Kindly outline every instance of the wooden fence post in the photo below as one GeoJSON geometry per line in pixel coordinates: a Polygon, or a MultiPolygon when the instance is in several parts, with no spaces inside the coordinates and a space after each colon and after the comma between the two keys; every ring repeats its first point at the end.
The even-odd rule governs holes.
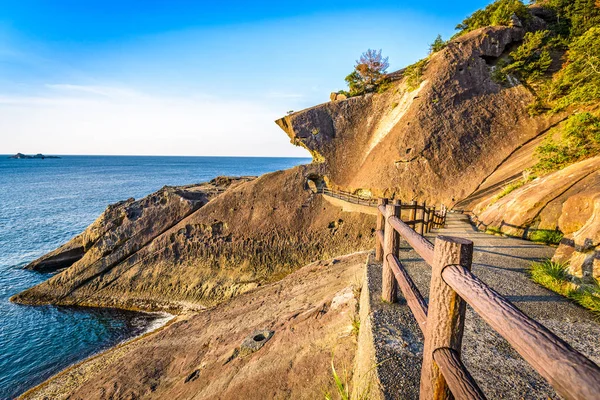
{"type": "MultiPolygon", "coordinates": [[[[383,243],[379,239],[379,237],[383,237],[383,232],[385,225],[385,216],[378,211],[377,215],[376,236],[376,260],[382,263],[383,259],[383,243]],[[381,231],[381,235],[377,234],[381,231]]],[[[378,205],[382,205],[386,206],[388,202],[388,198],[379,198],[378,201],[378,205]]]]}
{"type": "Polygon", "coordinates": [[[431,212],[431,215],[429,219],[429,225],[430,223],[429,231],[431,231],[431,229],[435,228],[436,211],[436,207],[434,206],[433,206],[430,212],[431,212]]]}
{"type": "Polygon", "coordinates": [[[382,300],[392,303],[396,301],[397,287],[397,283],[391,267],[388,262],[388,254],[397,254],[399,250],[399,235],[391,225],[388,220],[392,216],[400,217],[401,204],[396,204],[392,205],[388,204],[386,207],[386,216],[384,236],[384,249],[382,277],[382,300]]]}
{"type": "MultiPolygon", "coordinates": [[[[429,232],[429,227],[430,213],[430,209],[429,209],[425,206],[424,216],[424,223],[423,221],[424,227],[424,232],[427,233],[429,232]]],[[[424,201],[424,206],[425,204],[425,202],[424,201]]]]}
{"type": "Polygon", "coordinates": [[[420,235],[424,235],[425,220],[426,208],[426,204],[425,200],[422,204],[422,209],[420,215],[421,223],[420,221],[419,230],[420,235]]]}
{"type": "Polygon", "coordinates": [[[442,226],[445,226],[446,221],[447,209],[447,208],[444,204],[444,208],[442,218],[442,226]]]}
{"type": "MultiPolygon", "coordinates": [[[[416,221],[417,209],[417,201],[415,200],[414,199],[411,203],[411,207],[409,219],[411,221],[416,221]]],[[[412,227],[416,232],[417,227],[416,223],[413,223],[412,227]]]]}
{"type": "Polygon", "coordinates": [[[438,236],[435,242],[430,289],[428,313],[424,342],[423,359],[420,384],[420,400],[439,400],[452,398],[445,380],[438,366],[434,361],[433,354],[436,349],[447,348],[454,350],[460,356],[464,324],[464,320],[466,304],[458,294],[449,286],[445,283],[442,277],[442,272],[447,265],[461,265],[470,271],[473,254],[473,243],[467,239],[443,236],[438,236]]]}

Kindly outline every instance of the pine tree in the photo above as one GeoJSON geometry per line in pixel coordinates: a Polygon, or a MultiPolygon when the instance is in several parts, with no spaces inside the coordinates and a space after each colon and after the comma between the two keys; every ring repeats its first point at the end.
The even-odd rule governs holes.
{"type": "Polygon", "coordinates": [[[430,46],[430,54],[432,54],[441,50],[446,46],[446,44],[443,40],[441,35],[438,34],[436,38],[432,44],[430,46]]]}

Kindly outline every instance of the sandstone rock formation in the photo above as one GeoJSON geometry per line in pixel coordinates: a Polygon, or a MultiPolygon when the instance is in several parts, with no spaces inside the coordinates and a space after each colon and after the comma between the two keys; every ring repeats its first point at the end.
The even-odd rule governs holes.
{"type": "MultiPolygon", "coordinates": [[[[519,171],[529,166],[534,160],[530,153],[527,163],[516,162],[522,157],[518,157],[506,166],[492,180],[500,183],[485,188],[461,204],[473,212],[475,222],[478,228],[524,238],[530,238],[540,231],[560,231],[565,235],[554,256],[554,261],[565,262],[569,261],[572,274],[578,277],[591,277],[600,278],[600,264],[597,247],[600,243],[599,209],[597,204],[600,197],[600,157],[591,158],[571,165],[565,168],[534,180],[498,199],[498,193],[502,188],[502,184],[511,180],[502,180],[509,170],[516,173],[507,175],[520,177],[519,171]]],[[[531,147],[522,152],[531,152],[531,147]]]]}
{"type": "Polygon", "coordinates": [[[208,202],[209,198],[214,196],[220,188],[224,190],[227,186],[213,186],[213,182],[201,186],[176,188],[166,187],[138,201],[133,198],[108,206],[101,216],[83,232],[59,248],[30,263],[26,268],[34,270],[49,272],[58,269],[68,267],[83,258],[82,264],[89,265],[100,262],[104,264],[104,268],[109,268],[116,263],[130,256],[154,238],[192,212],[208,202]],[[110,260],[104,257],[110,255],[110,260]]]}
{"type": "Polygon", "coordinates": [[[517,27],[490,27],[474,31],[450,42],[446,48],[430,56],[423,75],[424,81],[412,92],[407,78],[395,81],[392,88],[381,94],[370,94],[324,104],[283,117],[276,122],[290,137],[293,143],[307,148],[316,160],[324,164],[325,178],[331,186],[350,191],[365,189],[376,195],[397,196],[403,199],[419,199],[450,204],[466,197],[507,157],[522,144],[535,137],[561,116],[531,118],[525,108],[532,100],[532,95],[520,84],[506,88],[491,79],[491,72],[498,57],[510,51],[523,37],[525,30],[517,27]]]}
{"type": "Polygon", "coordinates": [[[54,277],[13,297],[13,301],[29,304],[50,304],[105,306],[152,310],[163,309],[174,311],[202,308],[257,287],[261,284],[281,277],[308,262],[372,247],[373,239],[374,217],[355,213],[344,212],[308,189],[307,180],[312,176],[319,175],[319,166],[302,166],[268,174],[254,180],[243,179],[230,182],[227,190],[217,181],[202,186],[193,194],[181,189],[165,189],[136,202],[132,200],[112,206],[88,229],[69,243],[34,263],[33,267],[46,265],[75,248],[84,250],[83,257],[54,277]],[[215,189],[209,196],[207,186],[215,189]]]}
{"type": "Polygon", "coordinates": [[[61,373],[23,395],[21,399],[199,399],[320,399],[328,392],[335,398],[336,389],[331,374],[332,356],[339,374],[343,377],[345,372],[351,372],[356,342],[352,327],[357,301],[356,296],[358,279],[364,272],[365,253],[359,253],[332,261],[318,262],[302,268],[278,282],[267,285],[200,313],[179,316],[170,324],[161,330],[87,360],[61,373]],[[253,352],[243,352],[241,347],[248,336],[257,331],[274,332],[263,347],[253,352]]]}
{"type": "Polygon", "coordinates": [[[333,92],[330,95],[330,100],[332,101],[336,101],[345,100],[348,98],[345,94],[341,93],[333,92]]]}

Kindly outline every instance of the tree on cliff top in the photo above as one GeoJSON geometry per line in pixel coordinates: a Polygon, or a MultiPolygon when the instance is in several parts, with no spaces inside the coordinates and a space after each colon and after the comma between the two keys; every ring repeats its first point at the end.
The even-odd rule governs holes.
{"type": "Polygon", "coordinates": [[[446,47],[446,43],[442,38],[442,37],[439,33],[436,38],[432,44],[430,44],[430,54],[432,54],[441,50],[445,47],[446,47]]]}
{"type": "Polygon", "coordinates": [[[455,27],[459,32],[454,36],[456,37],[482,27],[498,25],[510,25],[513,13],[521,20],[525,20],[529,19],[530,15],[528,10],[521,0],[497,0],[484,8],[476,11],[455,27]]]}
{"type": "Polygon", "coordinates": [[[345,79],[349,87],[349,95],[354,96],[373,91],[384,82],[384,76],[389,66],[388,57],[383,57],[381,49],[380,51],[368,49],[357,61],[353,72],[346,77],[345,79]]]}

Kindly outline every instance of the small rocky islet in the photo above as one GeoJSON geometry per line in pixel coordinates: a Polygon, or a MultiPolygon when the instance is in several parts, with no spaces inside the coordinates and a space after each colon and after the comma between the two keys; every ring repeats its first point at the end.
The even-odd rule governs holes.
{"type": "Polygon", "coordinates": [[[26,155],[22,153],[18,153],[14,155],[7,158],[12,159],[58,159],[62,157],[57,156],[53,156],[45,155],[40,153],[33,155],[26,155]]]}

